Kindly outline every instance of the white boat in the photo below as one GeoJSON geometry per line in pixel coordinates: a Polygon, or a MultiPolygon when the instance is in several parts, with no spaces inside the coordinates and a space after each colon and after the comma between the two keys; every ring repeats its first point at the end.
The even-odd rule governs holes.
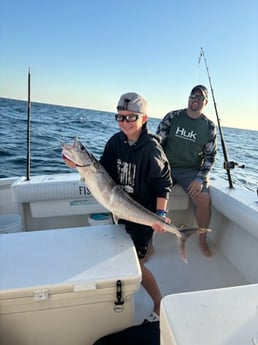
{"type": "MultiPolygon", "coordinates": [[[[142,322],[152,311],[152,301],[140,285],[140,273],[134,249],[122,226],[110,225],[110,218],[96,216],[107,212],[90,194],[77,173],[55,175],[33,176],[28,180],[24,177],[1,178],[0,186],[0,344],[5,345],[19,344],[34,345],[46,344],[57,345],[90,345],[99,337],[142,322]],[[118,285],[121,276],[122,286],[121,297],[118,285]],[[79,263],[79,267],[75,274],[72,269],[79,263]],[[97,288],[103,291],[98,295],[94,294],[97,288]],[[101,271],[102,282],[96,278],[101,271]],[[62,267],[61,273],[57,271],[56,267],[62,267]],[[121,298],[123,303],[113,303],[121,298]],[[76,263],[71,264],[76,255],[76,263]],[[107,246],[102,246],[104,240],[107,246]]],[[[194,344],[256,344],[258,328],[258,200],[255,193],[241,187],[229,188],[226,181],[215,177],[211,181],[212,215],[210,227],[213,231],[207,237],[213,253],[211,258],[203,257],[200,251],[197,237],[191,237],[187,243],[188,264],[184,263],[179,256],[176,237],[170,233],[156,234],[154,238],[154,252],[146,263],[156,277],[163,295],[160,324],[162,345],[175,344],[194,344]],[[220,307],[210,314],[211,301],[220,307]],[[234,305],[239,305],[238,309],[232,308],[232,299],[228,296],[234,296],[234,305]],[[250,288],[256,288],[255,293],[250,292],[250,288]],[[191,313],[187,308],[192,305],[191,313]]],[[[193,205],[184,191],[175,185],[170,197],[168,215],[177,226],[195,224],[193,205]]]]}

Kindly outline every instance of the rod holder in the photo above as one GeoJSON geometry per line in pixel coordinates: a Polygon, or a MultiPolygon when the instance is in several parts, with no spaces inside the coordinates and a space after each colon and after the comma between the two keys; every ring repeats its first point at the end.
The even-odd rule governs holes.
{"type": "Polygon", "coordinates": [[[244,169],[245,167],[245,165],[244,164],[240,165],[236,162],[232,161],[225,161],[223,165],[224,169],[228,170],[233,169],[236,167],[244,169]]]}

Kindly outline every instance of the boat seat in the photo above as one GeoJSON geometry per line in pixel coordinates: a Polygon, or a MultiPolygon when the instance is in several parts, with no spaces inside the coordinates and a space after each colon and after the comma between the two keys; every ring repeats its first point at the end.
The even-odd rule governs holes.
{"type": "MultiPolygon", "coordinates": [[[[12,186],[12,191],[13,199],[19,204],[30,203],[31,212],[34,217],[44,217],[51,216],[58,213],[58,215],[65,215],[89,213],[96,213],[108,211],[100,205],[91,194],[84,183],[80,179],[80,175],[76,173],[74,174],[66,174],[52,175],[34,176],[28,181],[23,177],[17,180],[12,186]]],[[[174,185],[171,192],[168,205],[168,210],[184,210],[188,208],[189,198],[186,192],[178,185],[174,185]]]]}
{"type": "Polygon", "coordinates": [[[84,183],[80,179],[79,174],[61,174],[57,175],[50,175],[34,176],[28,181],[23,177],[22,177],[12,184],[12,194],[14,199],[17,203],[21,203],[39,201],[54,200],[73,199],[77,199],[92,198],[91,194],[84,183]]]}
{"type": "Polygon", "coordinates": [[[29,203],[31,211],[33,217],[44,217],[70,215],[88,214],[103,212],[107,212],[107,210],[97,202],[80,178],[80,174],[69,174],[33,176],[28,182],[25,177],[22,177],[12,184],[12,195],[15,202],[19,204],[29,203]]]}
{"type": "Polygon", "coordinates": [[[188,208],[189,202],[189,197],[188,195],[183,189],[180,185],[176,184],[172,187],[172,190],[170,194],[168,205],[168,211],[171,210],[184,210],[188,208]]]}

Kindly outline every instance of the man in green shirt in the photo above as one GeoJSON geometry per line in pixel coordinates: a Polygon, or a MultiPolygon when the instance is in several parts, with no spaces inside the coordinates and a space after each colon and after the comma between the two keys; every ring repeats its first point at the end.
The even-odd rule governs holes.
{"type": "MultiPolygon", "coordinates": [[[[195,206],[195,213],[197,222],[200,227],[208,228],[211,216],[208,174],[215,162],[215,158],[217,150],[216,133],[215,124],[202,113],[208,102],[208,91],[206,87],[202,85],[197,85],[192,90],[189,97],[187,108],[169,112],[160,123],[157,130],[157,134],[161,135],[163,147],[171,166],[173,182],[181,185],[191,198],[195,206]]],[[[206,233],[200,235],[199,242],[202,253],[207,257],[211,257],[212,253],[207,243],[206,237],[206,233]]]]}

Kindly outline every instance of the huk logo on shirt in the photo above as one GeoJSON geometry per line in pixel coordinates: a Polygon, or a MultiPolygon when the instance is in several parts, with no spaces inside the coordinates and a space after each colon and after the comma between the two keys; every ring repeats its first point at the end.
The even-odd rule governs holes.
{"type": "Polygon", "coordinates": [[[188,132],[183,128],[177,127],[176,131],[175,136],[188,140],[195,142],[196,141],[197,133],[193,131],[188,132]]]}

